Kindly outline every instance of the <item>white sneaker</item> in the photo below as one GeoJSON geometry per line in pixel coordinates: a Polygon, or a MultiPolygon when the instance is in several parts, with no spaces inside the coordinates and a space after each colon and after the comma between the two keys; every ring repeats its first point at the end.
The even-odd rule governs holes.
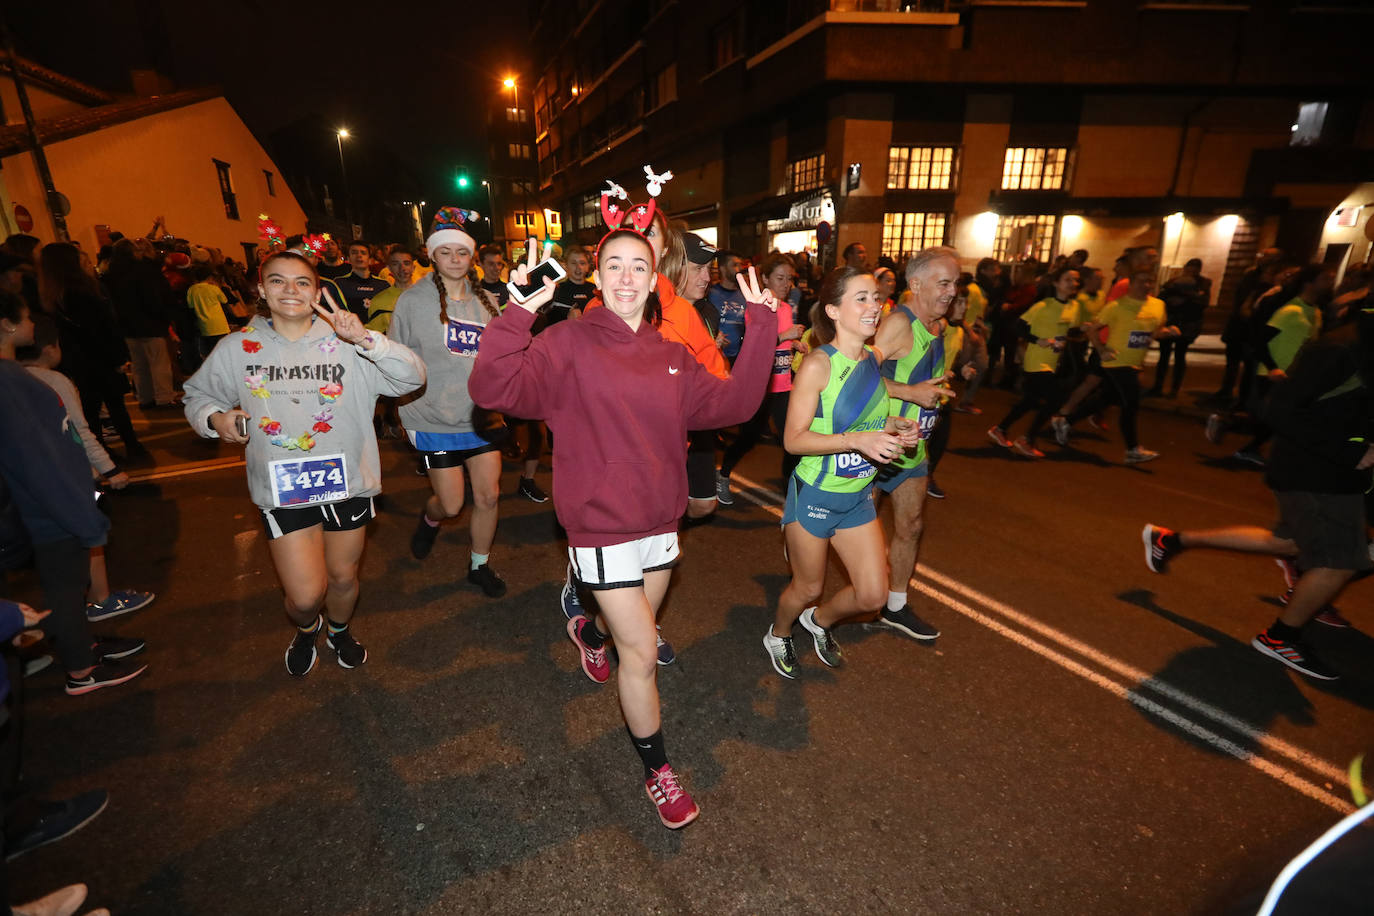
{"type": "Polygon", "coordinates": [[[1125,453],[1125,463],[1144,463],[1155,459],[1159,457],[1159,453],[1142,447],[1137,446],[1136,448],[1130,449],[1125,453]]]}

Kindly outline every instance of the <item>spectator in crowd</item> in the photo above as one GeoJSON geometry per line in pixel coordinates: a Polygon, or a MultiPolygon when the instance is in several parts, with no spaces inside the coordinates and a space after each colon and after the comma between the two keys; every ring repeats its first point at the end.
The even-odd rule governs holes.
{"type": "Polygon", "coordinates": [[[1170,367],[1171,355],[1173,360],[1173,370],[1168,395],[1171,399],[1177,397],[1187,368],[1186,359],[1188,349],[1201,333],[1204,312],[1210,303],[1212,280],[1201,274],[1203,265],[1201,259],[1193,258],[1185,263],[1181,274],[1162,286],[1160,298],[1166,303],[1167,324],[1179,328],[1180,336],[1176,338],[1164,338],[1159,340],[1159,357],[1154,383],[1145,396],[1158,397],[1164,395],[1164,383],[1170,367]]]}
{"type": "Polygon", "coordinates": [[[587,304],[596,293],[595,285],[587,280],[590,270],[590,261],[586,251],[578,246],[570,247],[565,256],[567,278],[558,284],[554,297],[546,316],[546,326],[554,324],[567,318],[580,318],[587,304]]]}
{"type": "Polygon", "coordinates": [[[720,274],[720,280],[708,288],[707,297],[716,311],[718,332],[717,341],[727,359],[732,363],[739,353],[743,338],[745,301],[735,279],[741,272],[741,260],[738,254],[729,250],[717,251],[716,260],[720,274]]]}
{"type": "Polygon", "coordinates": [[[176,406],[167,339],[170,322],[170,291],[155,263],[141,256],[133,240],[124,238],[114,244],[105,280],[118,323],[131,357],[136,395],[141,408],[176,406]]]}
{"type": "MultiPolygon", "coordinates": [[[[318,261],[315,266],[321,277],[336,280],[346,276],[354,270],[351,263],[344,259],[343,252],[337,241],[331,237],[326,236],[322,257],[318,261]]],[[[286,243],[288,248],[293,247],[289,238],[286,243]]]]}
{"type": "Polygon", "coordinates": [[[862,243],[854,242],[843,248],[842,257],[847,267],[867,273],[871,271],[866,248],[862,243]]]}

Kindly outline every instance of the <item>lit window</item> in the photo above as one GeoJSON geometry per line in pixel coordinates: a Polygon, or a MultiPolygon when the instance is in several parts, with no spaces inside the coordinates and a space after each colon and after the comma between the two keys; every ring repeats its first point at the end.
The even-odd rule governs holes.
{"type": "Polygon", "coordinates": [[[525,123],[528,119],[528,109],[513,107],[505,107],[506,121],[514,123],[525,123]]]}
{"type": "Polygon", "coordinates": [[[1050,260],[1052,252],[1058,217],[1054,215],[1020,215],[1016,216],[999,216],[996,235],[992,257],[1000,261],[1021,259],[1031,257],[1043,262],[1050,260]]]}
{"type": "Polygon", "coordinates": [[[925,248],[946,244],[946,227],[949,221],[947,213],[904,212],[884,214],[882,242],[882,254],[899,262],[925,248]]]}
{"type": "Polygon", "coordinates": [[[1068,186],[1069,148],[1031,147],[1008,147],[1005,154],[1003,178],[1001,186],[1002,190],[1062,190],[1068,186]]]}
{"type": "Polygon", "coordinates": [[[1297,116],[1291,127],[1290,146],[1304,146],[1318,143],[1321,139],[1329,108],[1328,102],[1306,102],[1299,105],[1297,116]]]}
{"type": "Polygon", "coordinates": [[[957,163],[957,149],[953,147],[891,147],[889,151],[889,165],[887,187],[891,189],[936,190],[949,190],[954,188],[957,163]]]}
{"type": "Polygon", "coordinates": [[[508,145],[508,154],[510,158],[519,159],[529,159],[531,154],[529,144],[512,143],[508,145]]]}
{"type": "Polygon", "coordinates": [[[516,227],[523,227],[532,229],[535,225],[535,218],[534,213],[525,211],[516,211],[513,218],[516,227]]]}
{"type": "Polygon", "coordinates": [[[789,188],[791,192],[805,191],[821,187],[824,181],[825,163],[824,153],[791,162],[788,167],[789,188]]]}

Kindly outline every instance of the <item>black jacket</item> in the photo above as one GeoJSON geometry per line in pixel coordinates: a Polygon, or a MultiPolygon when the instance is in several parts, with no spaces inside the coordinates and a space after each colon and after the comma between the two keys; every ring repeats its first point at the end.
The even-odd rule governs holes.
{"type": "Polygon", "coordinates": [[[1368,358],[1362,351],[1354,325],[1349,325],[1303,346],[1290,368],[1286,379],[1275,383],[1262,415],[1276,433],[1265,481],[1273,490],[1333,493],[1363,493],[1371,487],[1371,470],[1357,471],[1356,467],[1374,438],[1374,392],[1366,382],[1368,358]]]}
{"type": "Polygon", "coordinates": [[[155,262],[140,260],[128,265],[110,269],[104,281],[112,303],[119,330],[125,338],[147,338],[166,337],[171,319],[171,290],[155,262]]]}

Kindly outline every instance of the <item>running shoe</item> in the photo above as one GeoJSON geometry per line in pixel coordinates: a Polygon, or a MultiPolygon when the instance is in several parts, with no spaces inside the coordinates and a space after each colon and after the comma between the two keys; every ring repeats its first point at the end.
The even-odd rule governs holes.
{"type": "Polygon", "coordinates": [[[999,426],[994,426],[988,429],[987,434],[988,438],[998,445],[1005,448],[1011,448],[1013,443],[1006,437],[1005,433],[999,426]]]}
{"type": "Polygon", "coordinates": [[[983,411],[978,407],[973,404],[966,404],[960,403],[952,408],[954,412],[972,415],[981,415],[983,411]]]}
{"type": "Polygon", "coordinates": [[[146,650],[146,644],[143,640],[135,638],[112,637],[96,636],[92,645],[92,652],[97,665],[130,657],[146,650]]]}
{"type": "Polygon", "coordinates": [[[800,621],[803,626],[812,636],[816,654],[824,664],[832,668],[837,668],[843,665],[843,653],[830,630],[823,627],[816,623],[814,619],[815,606],[807,609],[800,615],[800,621]]]}
{"type": "Polygon", "coordinates": [[[1103,432],[1108,432],[1111,428],[1110,423],[1103,414],[1094,414],[1089,416],[1087,422],[1094,429],[1103,432]]]}
{"type": "Polygon", "coordinates": [[[661,666],[671,665],[676,659],[675,651],[672,645],[661,636],[661,628],[656,626],[656,630],[660,631],[656,634],[657,648],[657,664],[661,666]]]}
{"type": "Polygon", "coordinates": [[[867,628],[893,629],[917,640],[928,641],[936,639],[941,633],[938,629],[915,614],[908,603],[896,612],[884,607],[880,612],[878,617],[866,624],[867,628]]]}
{"type": "Polygon", "coordinates": [[[1276,557],[1275,562],[1279,567],[1283,576],[1287,593],[1281,600],[1286,605],[1300,577],[1299,571],[1294,560],[1284,557],[1276,557]]]}
{"type": "Polygon", "coordinates": [[[1317,622],[1335,628],[1352,628],[1351,622],[1346,618],[1335,608],[1328,604],[1313,619],[1317,622]]]}
{"type": "Polygon", "coordinates": [[[6,834],[5,862],[9,862],[37,848],[60,840],[76,832],[100,815],[108,804],[109,797],[106,791],[97,789],[86,792],[67,800],[44,803],[40,806],[40,815],[33,823],[6,834]]]}
{"type": "Polygon", "coordinates": [[[425,559],[432,550],[440,530],[440,525],[430,525],[423,509],[410,542],[411,552],[413,557],[420,560],[425,559]]]}
{"type": "Polygon", "coordinates": [[[1045,457],[1043,452],[1034,447],[1026,437],[1022,436],[1017,439],[1012,445],[1013,450],[1024,456],[1037,459],[1045,457]]]}
{"type": "Polygon", "coordinates": [[[548,501],[549,497],[538,485],[532,478],[521,478],[517,490],[517,494],[535,503],[543,503],[548,501]]]}
{"type": "Polygon", "coordinates": [[[1069,444],[1071,427],[1066,418],[1062,416],[1053,416],[1051,421],[1056,441],[1060,446],[1066,446],[1069,444]]]}
{"type": "Polygon", "coordinates": [[[54,657],[50,654],[40,654],[23,660],[22,676],[26,678],[36,675],[51,666],[54,661],[54,657]]]}
{"type": "Polygon", "coordinates": [[[506,594],[507,584],[486,563],[475,569],[470,569],[467,578],[468,582],[478,586],[488,598],[498,598],[506,594]]]}
{"type": "Polygon", "coordinates": [[[1129,464],[1144,463],[1160,457],[1160,453],[1139,446],[1126,450],[1124,461],[1129,464]]]}
{"type": "Polygon", "coordinates": [[[765,647],[768,652],[773,666],[777,673],[786,678],[793,679],[797,677],[798,660],[795,651],[793,639],[790,635],[785,637],[774,636],[771,625],[766,632],[763,641],[765,647]]]}
{"type": "Polygon", "coordinates": [[[1253,450],[1243,449],[1233,453],[1231,457],[1235,460],[1250,464],[1259,467],[1265,467],[1266,462],[1262,455],[1253,450]]]}
{"type": "Polygon", "coordinates": [[[590,621],[584,616],[577,616],[568,621],[566,629],[569,637],[579,649],[579,659],[582,669],[588,678],[598,684],[603,684],[609,679],[610,669],[604,642],[602,648],[592,649],[582,641],[581,634],[584,627],[590,625],[590,621]]]}
{"type": "Polygon", "coordinates": [[[1205,437],[1209,443],[1216,445],[1221,443],[1225,433],[1222,415],[1214,412],[1209,415],[1206,421],[1205,432],[1205,437]]]}
{"type": "Polygon", "coordinates": [[[138,610],[150,604],[156,597],[155,593],[130,590],[117,590],[111,592],[105,601],[100,603],[88,602],[86,608],[88,620],[94,622],[118,616],[138,610]]]}
{"type": "Polygon", "coordinates": [[[1165,527],[1146,524],[1142,531],[1142,540],[1144,545],[1146,566],[1152,571],[1158,573],[1167,573],[1169,561],[1182,550],[1174,531],[1165,527]]]}
{"type": "Polygon", "coordinates": [[[1277,639],[1269,635],[1267,631],[1254,636],[1251,645],[1262,653],[1276,659],[1291,668],[1311,677],[1322,680],[1338,680],[1340,675],[1312,654],[1311,650],[1299,642],[1277,639]]]}
{"type": "Polygon", "coordinates": [[[307,632],[299,628],[285,654],[285,662],[287,670],[290,675],[299,677],[307,674],[312,670],[317,658],[316,642],[319,633],[323,626],[323,618],[317,616],[313,629],[307,632]]]}
{"type": "Polygon", "coordinates": [[[570,620],[584,613],[578,593],[577,585],[572,573],[571,567],[569,566],[560,597],[560,605],[566,619],[570,620]]]}
{"type": "Polygon", "coordinates": [[[734,501],[730,488],[730,477],[718,474],[716,488],[716,494],[718,502],[723,505],[733,505],[734,501]]]}
{"type": "Polygon", "coordinates": [[[927,494],[930,498],[937,499],[942,499],[946,498],[946,493],[936,482],[933,477],[928,480],[927,489],[927,494]]]}
{"type": "Polygon", "coordinates": [[[84,678],[75,678],[68,676],[65,691],[68,695],[77,696],[125,683],[137,677],[146,671],[146,665],[127,667],[115,662],[97,664],[84,678]]]}
{"type": "Polygon", "coordinates": [[[347,628],[337,633],[329,632],[326,639],[326,645],[335,651],[338,664],[345,669],[353,669],[365,663],[368,657],[367,650],[351,635],[351,628],[347,628]]]}
{"type": "Polygon", "coordinates": [[[654,772],[645,780],[646,793],[655,805],[658,814],[664,826],[670,829],[678,829],[687,825],[698,817],[700,810],[692,798],[682,787],[678,778],[669,765],[665,765],[654,772]]]}

